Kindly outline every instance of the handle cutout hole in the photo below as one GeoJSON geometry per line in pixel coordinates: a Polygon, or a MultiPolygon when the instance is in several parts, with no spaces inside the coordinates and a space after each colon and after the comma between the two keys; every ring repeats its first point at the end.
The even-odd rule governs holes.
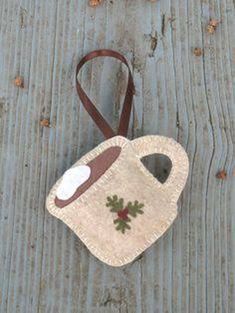
{"type": "Polygon", "coordinates": [[[149,170],[158,181],[163,184],[167,179],[168,178],[172,168],[172,163],[170,159],[165,155],[161,154],[152,154],[142,158],[141,161],[145,167],[149,170]]]}

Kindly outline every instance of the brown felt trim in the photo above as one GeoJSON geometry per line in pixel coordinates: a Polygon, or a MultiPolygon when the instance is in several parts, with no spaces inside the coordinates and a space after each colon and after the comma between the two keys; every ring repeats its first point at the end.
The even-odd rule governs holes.
{"type": "Polygon", "coordinates": [[[55,205],[60,208],[62,208],[66,206],[77,199],[79,197],[104,174],[115,161],[117,159],[121,152],[121,147],[117,146],[115,146],[107,149],[87,164],[86,165],[90,167],[91,171],[91,174],[88,180],[80,186],[78,188],[74,194],[73,196],[66,200],[62,200],[56,197],[55,200],[55,205]]]}

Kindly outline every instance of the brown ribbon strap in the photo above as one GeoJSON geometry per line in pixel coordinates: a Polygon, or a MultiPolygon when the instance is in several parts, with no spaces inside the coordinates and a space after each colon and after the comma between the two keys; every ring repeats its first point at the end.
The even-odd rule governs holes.
{"type": "Polygon", "coordinates": [[[91,52],[81,59],[81,60],[77,66],[76,71],[76,86],[79,97],[85,108],[92,118],[98,127],[102,132],[106,138],[110,138],[115,136],[116,134],[101,114],[96,108],[85,92],[82,88],[78,80],[78,74],[83,65],[87,62],[97,57],[112,57],[118,59],[126,65],[128,69],[128,81],[127,88],[120,119],[117,135],[125,136],[126,138],[127,135],[130,118],[131,111],[134,92],[134,86],[133,79],[130,68],[127,61],[124,56],[123,56],[117,52],[112,50],[102,49],[103,50],[98,50],[91,52]]]}

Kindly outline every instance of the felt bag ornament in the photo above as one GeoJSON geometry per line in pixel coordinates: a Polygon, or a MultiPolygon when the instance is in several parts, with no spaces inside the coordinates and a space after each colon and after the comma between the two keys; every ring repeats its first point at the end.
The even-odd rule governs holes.
{"type": "Polygon", "coordinates": [[[185,184],[188,173],[188,158],[182,146],[170,138],[154,135],[150,135],[131,140],[126,139],[128,129],[134,92],[134,87],[132,75],[126,59],[120,54],[111,50],[98,50],[90,53],[83,58],[77,66],[76,75],[76,86],[79,97],[85,108],[107,140],[84,156],[65,172],[62,178],[58,180],[50,192],[47,201],[47,208],[49,212],[67,224],[97,258],[112,266],[122,266],[132,261],[159,238],[172,224],[177,215],[177,201],[185,184]],[[78,81],[78,74],[82,66],[88,61],[100,56],[117,58],[127,66],[129,74],[126,93],[120,119],[117,135],[105,120],[88,97],[78,81]],[[142,157],[156,153],[165,155],[171,160],[172,166],[168,179],[162,184],[153,176],[141,162],[142,157]]]}

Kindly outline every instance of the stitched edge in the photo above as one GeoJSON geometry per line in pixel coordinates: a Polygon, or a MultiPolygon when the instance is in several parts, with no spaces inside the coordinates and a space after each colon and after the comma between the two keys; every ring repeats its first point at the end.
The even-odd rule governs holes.
{"type": "MultiPolygon", "coordinates": [[[[150,144],[153,137],[158,137],[159,142],[163,144],[163,148],[158,148],[158,153],[166,154],[169,153],[169,149],[164,149],[164,145],[167,139],[171,143],[174,148],[174,153],[180,152],[177,160],[181,161],[182,169],[182,177],[178,177],[178,182],[175,193],[173,194],[172,201],[169,203],[170,207],[169,211],[172,211],[167,220],[161,223],[160,228],[158,222],[158,230],[154,231],[145,241],[144,244],[137,248],[135,252],[127,256],[119,258],[113,258],[109,256],[95,246],[93,244],[81,228],[81,226],[77,227],[69,217],[62,211],[66,211],[67,206],[61,209],[55,206],[54,201],[55,191],[61,179],[53,186],[47,198],[46,203],[47,208],[50,213],[65,222],[83,242],[85,244],[92,254],[105,263],[112,266],[117,267],[125,265],[131,262],[140,254],[153,244],[156,240],[160,238],[173,222],[177,215],[177,201],[180,193],[185,185],[188,172],[188,159],[183,147],[174,140],[173,139],[161,136],[154,135],[152,136],[148,136],[138,138],[133,141],[133,148],[137,157],[140,157],[136,149],[137,147],[141,152],[141,143],[136,141],[141,138],[142,138],[142,142],[146,142],[150,144]]],[[[88,153],[72,166],[73,167],[90,161],[106,149],[114,145],[117,145],[124,148],[126,144],[132,142],[121,136],[117,136],[100,144],[99,146],[88,153]]],[[[79,201],[82,203],[88,199],[90,194],[93,190],[102,186],[113,172],[118,170],[118,165],[124,158],[124,152],[119,157],[112,165],[109,170],[109,174],[103,174],[103,176],[81,196],[79,201]]],[[[148,170],[144,167],[140,160],[138,166],[142,173],[148,176],[157,187],[165,188],[167,184],[160,184],[148,170]]],[[[71,210],[75,208],[75,204],[70,204],[71,210]]],[[[76,206],[79,204],[76,201],[76,206]]]]}

